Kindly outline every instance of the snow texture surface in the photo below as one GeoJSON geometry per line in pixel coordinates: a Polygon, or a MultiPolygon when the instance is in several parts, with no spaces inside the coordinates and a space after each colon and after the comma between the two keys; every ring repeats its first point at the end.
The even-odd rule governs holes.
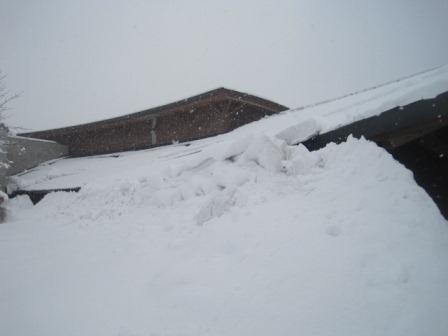
{"type": "Polygon", "coordinates": [[[416,185],[412,174],[382,149],[367,140],[350,138],[340,145],[331,144],[318,151],[310,152],[302,145],[289,145],[319,129],[324,130],[355,119],[372,115],[383,109],[410,102],[411,92],[427,92],[429,97],[448,89],[438,86],[448,75],[445,67],[430,74],[425,86],[415,78],[337,101],[298,111],[291,111],[248,125],[228,134],[183,145],[179,144],[162,148],[104,156],[53,161],[17,178],[16,183],[23,187],[35,189],[82,186],[80,193],[51,193],[34,207],[25,195],[8,201],[9,220],[0,226],[0,335],[9,335],[292,335],[425,335],[442,336],[448,334],[448,262],[448,226],[436,206],[423,189],[416,185]]]}

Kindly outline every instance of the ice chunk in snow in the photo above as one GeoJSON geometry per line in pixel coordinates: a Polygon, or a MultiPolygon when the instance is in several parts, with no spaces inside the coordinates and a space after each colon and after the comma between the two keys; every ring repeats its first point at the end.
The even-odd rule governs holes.
{"type": "Polygon", "coordinates": [[[224,150],[224,154],[222,159],[233,161],[239,156],[246,151],[249,146],[253,140],[253,136],[248,136],[233,142],[224,150]]]}
{"type": "Polygon", "coordinates": [[[284,152],[282,147],[275,144],[265,135],[264,135],[254,137],[245,151],[242,156],[242,160],[247,162],[252,161],[256,163],[260,166],[268,170],[276,172],[280,171],[282,167],[282,163],[281,163],[284,158],[284,152]]]}
{"type": "Polygon", "coordinates": [[[288,148],[288,160],[283,161],[283,170],[289,175],[301,175],[308,174],[312,168],[319,164],[321,160],[318,152],[310,152],[304,145],[300,144],[300,145],[288,148]]]}
{"type": "Polygon", "coordinates": [[[283,140],[288,144],[293,145],[306,140],[315,135],[321,130],[320,124],[314,119],[308,119],[303,121],[298,124],[294,125],[283,130],[276,135],[277,138],[283,140]]]}

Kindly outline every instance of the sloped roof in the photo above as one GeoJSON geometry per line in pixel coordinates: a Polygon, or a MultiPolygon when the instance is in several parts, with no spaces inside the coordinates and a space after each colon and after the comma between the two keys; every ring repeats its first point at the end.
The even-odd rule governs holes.
{"type": "Polygon", "coordinates": [[[278,104],[269,100],[245,93],[220,87],[191,97],[174,102],[121,116],[88,123],[65,127],[33,132],[29,132],[18,134],[22,136],[37,136],[46,133],[68,133],[79,130],[81,128],[92,128],[100,126],[105,126],[114,123],[131,119],[145,118],[173,112],[177,109],[191,105],[205,103],[220,99],[227,99],[255,106],[274,112],[280,112],[288,109],[288,107],[278,104]]]}

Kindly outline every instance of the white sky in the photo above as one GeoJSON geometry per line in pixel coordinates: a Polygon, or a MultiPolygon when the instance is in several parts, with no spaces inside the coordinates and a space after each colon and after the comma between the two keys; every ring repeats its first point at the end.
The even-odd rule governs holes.
{"type": "Polygon", "coordinates": [[[11,105],[8,123],[32,129],[42,129],[92,121],[129,113],[170,102],[222,86],[258,95],[291,107],[295,107],[350,92],[439,65],[448,63],[448,0],[353,0],[227,1],[160,1],[128,0],[124,1],[64,0],[0,0],[0,68],[8,74],[6,82],[11,91],[23,91],[23,95],[11,105]]]}

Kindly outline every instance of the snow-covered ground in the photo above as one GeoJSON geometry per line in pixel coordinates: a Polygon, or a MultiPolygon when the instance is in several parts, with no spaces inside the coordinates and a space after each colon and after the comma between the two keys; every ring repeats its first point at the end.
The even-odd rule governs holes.
{"type": "Polygon", "coordinates": [[[228,134],[193,142],[188,147],[182,144],[110,156],[58,160],[19,177],[17,181],[24,188],[37,189],[82,186],[80,193],[52,193],[34,207],[26,197],[17,197],[9,202],[9,221],[0,227],[0,335],[320,335],[446,335],[448,331],[448,226],[429,196],[415,182],[411,173],[373,142],[351,138],[339,145],[331,144],[315,153],[291,144],[322,131],[425,97],[430,98],[448,89],[448,67],[321,105],[283,113],[240,128],[228,134]]]}

